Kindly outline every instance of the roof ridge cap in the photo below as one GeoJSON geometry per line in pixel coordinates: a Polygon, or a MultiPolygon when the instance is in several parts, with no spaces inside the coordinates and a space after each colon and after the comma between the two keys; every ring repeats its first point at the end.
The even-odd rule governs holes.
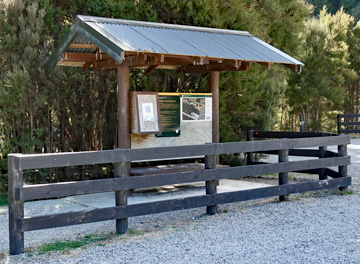
{"type": "Polygon", "coordinates": [[[254,36],[247,31],[243,31],[223,29],[205,27],[201,27],[184,25],[173,24],[154,22],[139,21],[133,20],[129,20],[113,18],[108,18],[91,16],[77,15],[76,17],[84,22],[105,23],[121,24],[126,25],[140,26],[149,27],[164,28],[178,30],[182,30],[195,31],[222,34],[240,35],[245,36],[254,36]]]}

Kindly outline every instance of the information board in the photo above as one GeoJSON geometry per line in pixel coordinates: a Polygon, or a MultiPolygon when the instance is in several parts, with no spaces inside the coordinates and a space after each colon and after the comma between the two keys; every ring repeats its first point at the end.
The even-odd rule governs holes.
{"type": "Polygon", "coordinates": [[[184,122],[210,121],[212,120],[212,95],[207,93],[208,94],[203,94],[197,93],[199,94],[181,94],[181,121],[184,122]]]}
{"type": "Polygon", "coordinates": [[[159,109],[158,94],[154,92],[134,92],[132,95],[132,113],[133,118],[132,123],[132,132],[141,135],[151,134],[155,134],[160,133],[160,126],[161,126],[160,122],[159,109]]]}
{"type": "Polygon", "coordinates": [[[176,137],[180,136],[180,93],[158,93],[159,99],[160,116],[161,126],[161,134],[156,134],[156,137],[176,137]]]}

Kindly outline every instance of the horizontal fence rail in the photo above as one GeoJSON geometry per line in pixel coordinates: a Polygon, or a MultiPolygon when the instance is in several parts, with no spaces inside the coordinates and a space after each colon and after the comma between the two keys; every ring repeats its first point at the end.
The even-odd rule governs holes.
{"type": "Polygon", "coordinates": [[[19,254],[24,252],[24,232],[29,231],[109,220],[125,219],[129,217],[206,206],[208,215],[216,213],[216,206],[220,204],[277,196],[283,201],[290,194],[308,191],[332,188],[343,188],[351,185],[351,178],[347,176],[347,167],[350,163],[350,158],[346,152],[346,147],[350,142],[349,136],[326,133],[296,133],[249,131],[249,142],[217,143],[192,146],[169,147],[138,149],[117,149],[104,151],[26,155],[14,154],[9,154],[9,208],[10,254],[19,254]],[[154,187],[173,184],[197,182],[206,181],[206,195],[148,203],[132,205],[123,205],[93,210],[32,217],[24,217],[24,200],[44,199],[105,192],[116,192],[125,190],[154,187]],[[23,170],[97,164],[127,162],[143,160],[151,160],[180,158],[195,156],[205,156],[205,169],[203,170],[157,174],[86,181],[30,185],[23,185],[23,170]],[[279,173],[279,185],[249,190],[224,193],[217,194],[215,181],[222,179],[237,179],[245,177],[272,173],[279,173]],[[215,155],[246,152],[248,156],[248,165],[224,168],[215,168],[215,155]],[[319,174],[319,180],[304,183],[288,184],[287,180],[288,172],[303,172],[313,174],[319,174]],[[265,153],[279,156],[279,163],[257,164],[254,158],[255,153],[265,153]],[[287,161],[290,155],[318,158],[298,161],[287,161]],[[327,151],[327,146],[338,145],[338,152],[327,151]],[[256,138],[277,138],[272,140],[253,140],[256,138]],[[329,167],[338,167],[337,171],[329,167]],[[304,149],[309,147],[318,149],[304,149]]]}
{"type": "Polygon", "coordinates": [[[338,114],[337,118],[338,134],[351,133],[360,133],[360,114],[338,114]]]}

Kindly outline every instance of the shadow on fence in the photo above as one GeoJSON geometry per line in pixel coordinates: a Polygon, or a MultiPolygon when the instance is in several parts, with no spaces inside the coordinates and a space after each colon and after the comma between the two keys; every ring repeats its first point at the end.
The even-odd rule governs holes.
{"type": "Polygon", "coordinates": [[[286,200],[289,194],[333,188],[343,188],[351,185],[351,178],[347,176],[347,167],[350,163],[350,159],[347,155],[347,146],[350,142],[349,136],[339,135],[328,133],[298,133],[249,131],[248,142],[216,143],[201,145],[169,147],[138,149],[121,149],[87,152],[21,155],[23,154],[9,154],[9,208],[10,254],[19,254],[24,252],[24,232],[36,230],[111,220],[115,220],[122,225],[116,232],[121,233],[127,232],[127,222],[129,217],[207,206],[207,214],[215,214],[217,210],[217,205],[274,196],[279,196],[280,200],[286,200]],[[126,192],[126,190],[152,187],[173,184],[197,182],[206,181],[206,195],[139,204],[127,205],[127,199],[122,200],[122,205],[99,209],[31,217],[24,217],[24,200],[40,199],[106,192],[126,192]],[[92,164],[113,163],[120,167],[135,161],[146,160],[205,156],[205,170],[146,175],[131,177],[126,176],[108,179],[23,186],[23,170],[72,166],[92,164]],[[256,189],[230,192],[217,194],[216,180],[222,179],[239,178],[272,173],[279,173],[279,185],[256,189]],[[216,168],[216,155],[232,153],[248,153],[248,165],[235,167],[221,168],[216,168]],[[304,183],[288,184],[288,172],[305,172],[319,175],[319,180],[304,183]],[[278,154],[278,163],[262,164],[254,162],[254,153],[278,154]],[[317,157],[318,159],[295,161],[288,161],[288,155],[311,157],[317,157]],[[331,145],[338,145],[338,152],[333,152],[326,149],[331,145]],[[253,140],[256,138],[277,138],[274,140],[253,140]],[[338,167],[337,172],[329,167],[338,167]],[[319,149],[306,149],[313,146],[319,149]]]}

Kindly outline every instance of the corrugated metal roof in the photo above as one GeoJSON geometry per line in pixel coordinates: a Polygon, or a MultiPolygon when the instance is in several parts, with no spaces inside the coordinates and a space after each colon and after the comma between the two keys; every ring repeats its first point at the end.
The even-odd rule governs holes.
{"type": "MultiPolygon", "coordinates": [[[[288,64],[303,66],[303,63],[259,39],[245,31],[228,30],[156,23],[84,16],[77,16],[77,19],[69,33],[55,52],[53,56],[57,61],[63,52],[75,52],[90,53],[95,51],[90,49],[78,49],[68,48],[69,43],[79,43],[88,44],[92,43],[96,45],[119,63],[124,59],[122,51],[142,52],[188,56],[193,56],[234,60],[288,64]]],[[[48,66],[52,68],[56,63],[50,61],[48,66]]]]}

